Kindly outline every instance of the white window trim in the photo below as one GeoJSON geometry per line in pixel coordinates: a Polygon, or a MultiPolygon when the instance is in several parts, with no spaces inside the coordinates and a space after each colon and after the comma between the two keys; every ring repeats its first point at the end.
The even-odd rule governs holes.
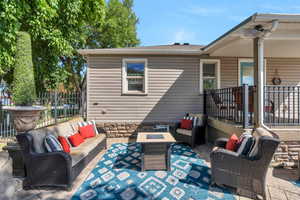
{"type": "MultiPolygon", "coordinates": [[[[240,70],[241,62],[254,62],[254,59],[250,58],[239,58],[238,61],[238,86],[241,86],[241,77],[240,70]]],[[[267,79],[266,81],[267,76],[266,78],[267,66],[267,59],[264,59],[264,83],[266,86],[267,79]]]]}
{"type": "Polygon", "coordinates": [[[144,58],[126,58],[122,59],[122,94],[129,95],[147,95],[148,93],[148,60],[144,58]],[[132,62],[141,63],[141,62],[145,63],[144,73],[144,77],[143,92],[133,91],[128,91],[127,77],[126,64],[128,62],[132,62]]]}
{"type": "Polygon", "coordinates": [[[220,87],[220,63],[221,63],[219,59],[200,59],[200,75],[199,90],[200,94],[203,94],[203,64],[217,64],[215,65],[216,67],[217,89],[221,88],[220,87]]]}

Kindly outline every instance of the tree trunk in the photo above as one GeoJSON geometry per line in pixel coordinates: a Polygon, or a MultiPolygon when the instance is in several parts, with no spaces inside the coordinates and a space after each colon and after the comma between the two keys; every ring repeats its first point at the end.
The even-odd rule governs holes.
{"type": "Polygon", "coordinates": [[[66,60],[65,64],[66,66],[67,71],[72,75],[69,77],[69,81],[68,81],[70,85],[73,84],[73,85],[76,89],[76,91],[81,91],[81,89],[79,81],[77,75],[73,70],[72,65],[72,61],[71,57],[67,57],[66,60]]]}

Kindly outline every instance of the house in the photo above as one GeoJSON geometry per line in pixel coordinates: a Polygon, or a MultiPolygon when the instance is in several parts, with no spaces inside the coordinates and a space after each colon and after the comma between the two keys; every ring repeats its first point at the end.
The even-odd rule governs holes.
{"type": "Polygon", "coordinates": [[[280,14],[260,14],[256,13],[245,20],[206,46],[181,44],[128,48],[102,49],[85,49],[78,52],[86,58],[88,64],[86,85],[87,91],[87,118],[96,120],[99,126],[112,137],[129,136],[134,133],[137,127],[142,128],[153,124],[162,123],[172,124],[180,119],[187,113],[205,113],[208,117],[208,139],[212,141],[219,136],[227,136],[233,132],[239,133],[254,127],[262,127],[278,136],[282,142],[277,153],[278,160],[292,161],[296,155],[296,151],[300,150],[300,29],[300,15],[280,14]]]}

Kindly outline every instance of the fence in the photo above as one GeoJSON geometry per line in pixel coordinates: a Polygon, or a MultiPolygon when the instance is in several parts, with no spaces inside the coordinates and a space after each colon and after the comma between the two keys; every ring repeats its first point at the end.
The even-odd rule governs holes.
{"type": "Polygon", "coordinates": [[[219,89],[206,90],[204,94],[204,111],[207,115],[218,119],[225,120],[231,122],[235,124],[239,124],[246,128],[253,123],[253,92],[254,86],[242,85],[244,86],[219,89]]]}
{"type": "Polygon", "coordinates": [[[273,109],[267,109],[271,112],[264,112],[264,122],[271,126],[300,126],[300,86],[265,86],[265,96],[264,107],[273,109]]]}
{"type": "MultiPolygon", "coordinates": [[[[71,92],[67,93],[57,92],[47,92],[38,94],[37,104],[44,106],[46,109],[41,113],[41,117],[37,124],[37,128],[48,126],[60,122],[65,121],[75,116],[81,115],[82,110],[81,109],[81,96],[79,92],[71,92]]],[[[11,99],[11,96],[8,91],[3,88],[0,88],[0,140],[5,140],[13,138],[15,136],[16,132],[13,126],[11,116],[8,111],[4,110],[2,106],[13,106],[13,103],[11,99]]]]}

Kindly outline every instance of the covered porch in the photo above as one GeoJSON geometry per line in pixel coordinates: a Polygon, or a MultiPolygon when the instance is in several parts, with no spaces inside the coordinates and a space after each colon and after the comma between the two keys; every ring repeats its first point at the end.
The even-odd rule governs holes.
{"type": "Polygon", "coordinates": [[[257,14],[250,17],[240,24],[213,42],[203,49],[206,54],[212,57],[223,57],[234,60],[229,64],[222,65],[221,60],[221,76],[230,76],[230,80],[225,80],[221,77],[221,83],[218,89],[208,89],[204,91],[205,101],[204,110],[208,116],[240,126],[244,128],[261,127],[261,126],[272,129],[299,129],[300,125],[300,38],[300,15],[257,14]],[[234,71],[237,75],[231,75],[234,71]],[[228,70],[230,64],[231,71],[228,70]]]}
{"type": "MultiPolygon", "coordinates": [[[[204,111],[208,116],[231,123],[244,128],[254,128],[254,93],[255,87],[246,84],[241,86],[218,89],[205,90],[205,104],[204,111]]],[[[300,128],[300,86],[288,85],[282,85],[278,86],[270,85],[264,85],[263,122],[264,124],[273,129],[281,129],[300,128]]]]}

